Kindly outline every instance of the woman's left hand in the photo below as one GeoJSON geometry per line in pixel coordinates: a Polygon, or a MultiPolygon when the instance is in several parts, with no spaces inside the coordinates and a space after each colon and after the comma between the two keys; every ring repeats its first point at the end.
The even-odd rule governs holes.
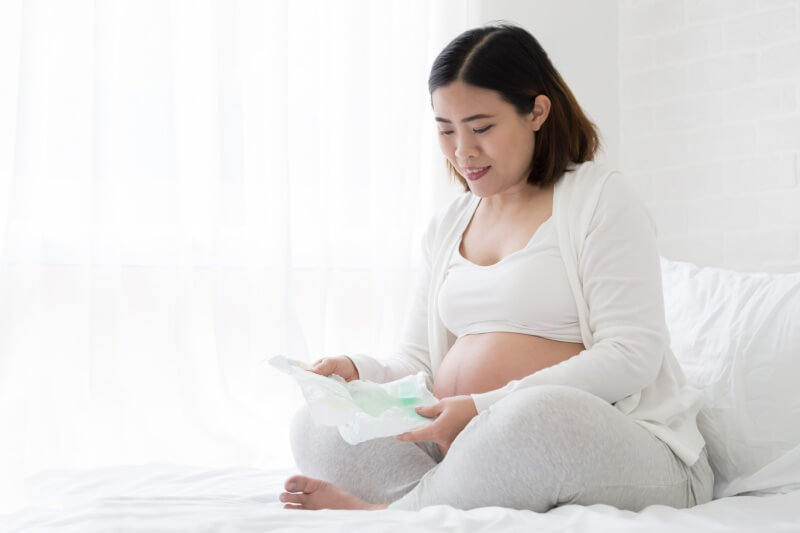
{"type": "Polygon", "coordinates": [[[476,407],[470,395],[461,395],[444,398],[434,405],[416,408],[417,413],[423,416],[435,419],[431,424],[421,429],[401,434],[396,437],[397,439],[410,442],[431,441],[437,444],[443,456],[447,454],[450,446],[457,436],[477,413],[476,407]]]}

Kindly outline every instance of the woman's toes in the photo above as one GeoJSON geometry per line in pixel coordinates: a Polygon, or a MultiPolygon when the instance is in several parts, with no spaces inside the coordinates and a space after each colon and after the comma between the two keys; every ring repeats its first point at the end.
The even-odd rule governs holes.
{"type": "Polygon", "coordinates": [[[317,480],[301,475],[295,475],[287,479],[284,486],[288,492],[295,492],[308,493],[313,492],[314,488],[311,486],[320,480],[317,480]]]}
{"type": "Polygon", "coordinates": [[[315,492],[324,487],[327,483],[323,480],[301,475],[296,475],[287,479],[285,485],[287,492],[292,492],[310,494],[315,492]]]}
{"type": "Polygon", "coordinates": [[[279,497],[280,501],[286,503],[283,508],[308,509],[312,510],[319,509],[370,509],[375,507],[360,499],[343,489],[326,481],[301,475],[296,475],[286,479],[285,488],[288,492],[281,493],[279,497]]]}
{"type": "Polygon", "coordinates": [[[294,494],[285,492],[280,494],[279,499],[282,503],[300,504],[300,505],[304,504],[307,497],[307,495],[302,493],[294,494]]]}
{"type": "Polygon", "coordinates": [[[298,478],[302,476],[298,476],[296,475],[288,478],[287,479],[284,484],[284,490],[291,492],[298,492],[298,478]]]}

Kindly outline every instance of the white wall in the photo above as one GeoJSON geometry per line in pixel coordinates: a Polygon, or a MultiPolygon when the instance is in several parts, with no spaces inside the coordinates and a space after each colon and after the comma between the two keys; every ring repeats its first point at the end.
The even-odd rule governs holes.
{"type": "Polygon", "coordinates": [[[617,0],[483,0],[470,3],[474,18],[480,24],[500,19],[518,24],[530,32],[541,44],[585,111],[599,128],[604,151],[598,159],[617,167],[620,161],[619,142],[619,82],[617,54],[617,0]]]}
{"type": "Polygon", "coordinates": [[[800,271],[800,187],[798,183],[800,147],[800,0],[619,0],[619,54],[621,78],[621,158],[623,170],[637,182],[658,223],[660,253],[668,258],[745,271],[800,271]]]}

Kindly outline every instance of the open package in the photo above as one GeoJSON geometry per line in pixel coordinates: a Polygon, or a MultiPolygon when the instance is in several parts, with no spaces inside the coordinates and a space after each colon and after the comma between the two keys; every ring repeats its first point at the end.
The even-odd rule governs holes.
{"type": "Polygon", "coordinates": [[[348,382],[338,375],[324,376],[309,371],[310,367],[303,362],[278,355],[268,360],[271,365],[295,378],[308,404],[312,417],[317,424],[337,427],[343,439],[352,445],[375,438],[396,435],[428,425],[432,420],[417,413],[415,407],[437,404],[438,400],[427,388],[425,373],[421,372],[387,383],[376,383],[364,380],[353,380],[348,382]]]}

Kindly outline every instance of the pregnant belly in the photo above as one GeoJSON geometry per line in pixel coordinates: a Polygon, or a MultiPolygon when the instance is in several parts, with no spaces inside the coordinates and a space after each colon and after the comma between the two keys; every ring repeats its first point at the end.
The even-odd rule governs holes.
{"type": "Polygon", "coordinates": [[[504,332],[491,332],[487,333],[466,335],[458,339],[447,353],[434,380],[433,393],[439,399],[452,396],[486,392],[503,387],[510,381],[522,378],[544,368],[554,365],[579,353],[585,349],[584,344],[555,341],[532,335],[504,332]]]}

